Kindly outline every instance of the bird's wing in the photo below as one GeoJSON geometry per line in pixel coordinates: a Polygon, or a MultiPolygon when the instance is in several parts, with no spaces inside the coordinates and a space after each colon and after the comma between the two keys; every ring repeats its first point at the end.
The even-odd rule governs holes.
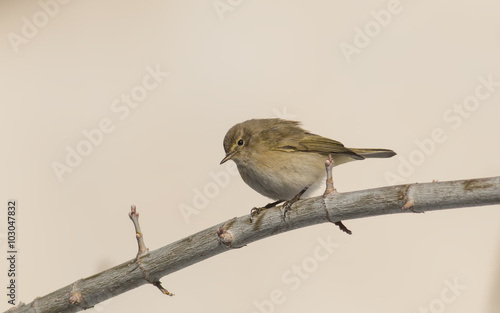
{"type": "Polygon", "coordinates": [[[303,133],[298,133],[293,136],[288,136],[278,142],[276,150],[291,152],[295,151],[306,152],[315,152],[323,155],[334,154],[342,154],[347,155],[355,159],[364,159],[364,157],[357,154],[350,149],[345,147],[341,142],[310,133],[307,132],[303,133]]]}

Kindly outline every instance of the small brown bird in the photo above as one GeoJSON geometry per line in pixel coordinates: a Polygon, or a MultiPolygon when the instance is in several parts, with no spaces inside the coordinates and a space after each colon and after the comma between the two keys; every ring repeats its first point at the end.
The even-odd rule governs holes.
{"type": "MultiPolygon", "coordinates": [[[[348,148],[338,141],[327,138],[309,132],[299,127],[299,122],[280,119],[251,119],[233,126],[226,134],[223,143],[226,154],[221,163],[231,160],[235,162],[242,178],[248,185],[261,194],[277,201],[268,205],[268,206],[292,199],[297,200],[307,189],[307,193],[311,192],[324,183],[326,173],[324,164],[329,154],[334,159],[334,166],[355,160],[362,160],[366,158],[388,158],[396,155],[394,151],[386,149],[368,149],[348,148]]],[[[293,203],[284,203],[289,206],[293,203]]]]}

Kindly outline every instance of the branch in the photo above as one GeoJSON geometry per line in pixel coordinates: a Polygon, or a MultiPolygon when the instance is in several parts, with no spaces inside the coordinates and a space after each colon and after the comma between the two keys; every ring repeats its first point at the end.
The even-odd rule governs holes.
{"type": "Polygon", "coordinates": [[[37,299],[27,305],[22,304],[6,312],[75,312],[92,307],[98,303],[147,283],[156,283],[162,277],[231,249],[242,247],[252,242],[284,232],[316,224],[398,213],[407,213],[500,204],[500,177],[489,178],[393,186],[352,192],[340,193],[331,192],[321,196],[297,201],[288,213],[286,222],[283,221],[282,207],[276,207],[262,211],[251,224],[249,215],[232,219],[204,230],[185,238],[148,253],[140,254],[134,259],[90,277],[85,278],[37,299]],[[147,280],[144,273],[148,274],[147,280]]]}
{"type": "Polygon", "coordinates": [[[133,222],[136,233],[136,237],[138,245],[138,253],[136,257],[137,260],[143,255],[147,253],[149,251],[144,242],[144,240],[141,229],[139,223],[139,215],[136,210],[136,206],[132,204],[131,209],[131,213],[130,211],[129,216],[132,221],[133,222]]]}
{"type": "MultiPolygon", "coordinates": [[[[138,245],[138,252],[136,257],[135,262],[141,269],[143,272],[144,279],[150,283],[158,288],[162,293],[166,295],[172,296],[174,295],[164,288],[159,280],[151,281],[147,269],[145,269],[142,263],[141,257],[149,252],[149,250],[146,246],[144,242],[143,234],[142,234],[139,222],[139,215],[136,210],[136,206],[132,204],[131,208],[131,212],[128,214],[133,223],[136,233],[136,237],[138,245]]],[[[70,302],[74,304],[73,300],[70,296],[70,302]]]]}

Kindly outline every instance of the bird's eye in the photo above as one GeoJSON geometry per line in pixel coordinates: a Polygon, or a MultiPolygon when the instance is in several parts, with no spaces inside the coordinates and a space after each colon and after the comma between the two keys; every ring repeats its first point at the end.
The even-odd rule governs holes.
{"type": "Polygon", "coordinates": [[[238,146],[242,146],[244,142],[243,141],[242,139],[241,139],[237,142],[238,146]]]}

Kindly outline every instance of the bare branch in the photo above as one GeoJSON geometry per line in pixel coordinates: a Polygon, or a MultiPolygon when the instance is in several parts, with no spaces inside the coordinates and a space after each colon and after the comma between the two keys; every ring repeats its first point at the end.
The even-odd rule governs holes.
{"type": "MultiPolygon", "coordinates": [[[[162,293],[166,295],[173,296],[174,294],[169,292],[168,290],[164,288],[159,280],[152,281],[149,274],[147,269],[143,266],[142,262],[141,257],[148,253],[149,249],[145,245],[142,232],[140,227],[139,220],[139,215],[134,204],[131,207],[131,211],[129,214],[130,219],[131,219],[134,225],[136,233],[136,237],[138,245],[138,251],[135,262],[140,268],[142,270],[144,279],[148,282],[157,287],[162,293]]],[[[71,296],[70,301],[71,303],[71,296]]]]}
{"type": "MultiPolygon", "coordinates": [[[[325,166],[327,175],[326,180],[326,186],[325,191],[323,195],[323,199],[329,196],[329,195],[333,195],[337,193],[337,191],[334,187],[332,170],[334,166],[334,161],[330,154],[325,162],[325,166]]],[[[343,231],[350,235],[353,233],[341,222],[343,221],[333,221],[331,220],[327,209],[326,204],[323,200],[323,207],[325,211],[327,220],[332,223],[336,225],[343,231]]]]}
{"type": "Polygon", "coordinates": [[[332,170],[334,166],[334,161],[330,154],[325,162],[325,166],[327,175],[326,180],[326,186],[325,191],[323,195],[323,197],[325,197],[333,193],[337,192],[335,188],[334,187],[332,170]]]}
{"type": "Polygon", "coordinates": [[[297,201],[287,216],[287,222],[283,221],[282,206],[263,210],[251,224],[249,215],[232,219],[150,252],[98,274],[80,280],[76,283],[69,285],[37,299],[26,305],[22,304],[6,312],[77,312],[149,282],[157,283],[164,276],[231,249],[241,247],[258,240],[295,229],[325,222],[346,220],[398,213],[407,213],[480,206],[500,204],[500,177],[394,186],[344,193],[331,193],[323,196],[297,201]],[[144,278],[143,269],[148,273],[148,282],[144,278]]]}
{"type": "Polygon", "coordinates": [[[139,220],[139,215],[136,210],[136,206],[132,204],[131,209],[131,213],[130,211],[129,216],[133,223],[135,228],[136,233],[136,237],[138,245],[138,250],[137,259],[138,259],[144,254],[148,252],[148,248],[146,246],[144,242],[143,235],[140,227],[139,220]]]}

